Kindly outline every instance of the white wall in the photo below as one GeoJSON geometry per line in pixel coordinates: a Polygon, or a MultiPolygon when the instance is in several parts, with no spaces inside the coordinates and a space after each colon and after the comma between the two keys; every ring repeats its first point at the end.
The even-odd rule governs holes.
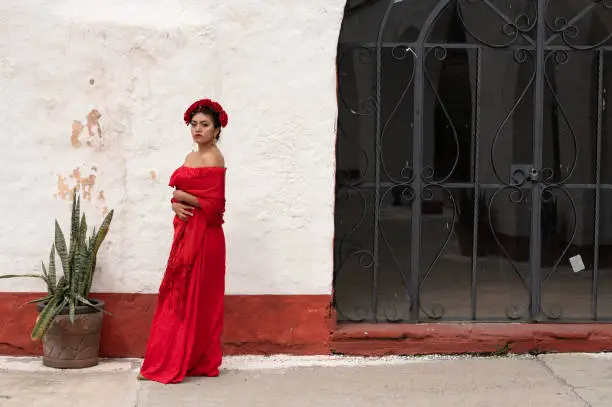
{"type": "MultiPolygon", "coordinates": [[[[136,0],[22,0],[18,2],[0,0],[0,162],[4,165],[0,173],[0,273],[28,273],[40,270],[40,259],[47,259],[52,238],[54,217],[67,230],[70,204],[68,189],[80,182],[89,194],[85,208],[90,225],[98,224],[106,207],[116,209],[111,233],[102,250],[94,290],[108,292],[156,292],[163,273],[171,237],[168,177],[192,146],[188,130],[181,121],[184,109],[195,99],[208,96],[219,100],[229,113],[230,124],[224,132],[221,145],[229,167],[227,196],[228,294],[315,294],[331,292],[332,262],[334,155],[336,105],[335,90],[335,53],[344,0],[247,0],[219,1],[172,0],[143,2],[136,0]],[[101,136],[89,137],[86,116],[94,109],[98,111],[101,136]]],[[[0,291],[42,290],[40,281],[0,280],[0,291]]]]}

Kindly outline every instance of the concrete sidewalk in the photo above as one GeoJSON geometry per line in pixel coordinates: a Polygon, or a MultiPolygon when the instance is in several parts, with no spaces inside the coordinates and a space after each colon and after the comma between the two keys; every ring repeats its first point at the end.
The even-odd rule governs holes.
{"type": "Polygon", "coordinates": [[[318,407],[322,406],[347,407],[383,406],[420,407],[526,407],[530,406],[573,407],[585,406],[612,407],[612,354],[562,354],[564,355],[516,356],[493,358],[457,357],[389,358],[301,357],[226,357],[220,378],[190,379],[178,385],[164,385],[136,380],[140,360],[108,360],[94,368],[76,371],[56,371],[42,367],[38,359],[18,358],[0,358],[0,407],[56,407],[62,405],[72,407],[156,407],[217,406],[232,407],[265,406],[318,407]]]}

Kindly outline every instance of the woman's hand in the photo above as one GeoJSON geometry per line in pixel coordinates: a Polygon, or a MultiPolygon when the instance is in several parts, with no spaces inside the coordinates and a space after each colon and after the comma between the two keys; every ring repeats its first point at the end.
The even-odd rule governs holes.
{"type": "MultiPolygon", "coordinates": [[[[179,202],[173,202],[172,205],[172,209],[181,220],[186,221],[187,221],[188,218],[193,216],[193,212],[194,208],[192,206],[179,202]]],[[[176,196],[175,199],[177,199],[176,196]]]]}

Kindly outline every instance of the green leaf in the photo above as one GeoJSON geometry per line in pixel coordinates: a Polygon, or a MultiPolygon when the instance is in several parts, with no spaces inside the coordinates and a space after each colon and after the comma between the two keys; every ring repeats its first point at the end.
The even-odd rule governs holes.
{"type": "Polygon", "coordinates": [[[112,219],[115,210],[111,210],[105,218],[102,223],[98,232],[97,233],[94,241],[93,254],[96,255],[109,230],[112,219]]]}
{"type": "Polygon", "coordinates": [[[93,253],[89,253],[89,263],[86,269],[87,270],[86,275],[85,295],[83,296],[89,296],[91,290],[96,264],[96,257],[93,253]]]}
{"type": "Polygon", "coordinates": [[[113,315],[111,313],[105,310],[101,307],[94,304],[90,301],[84,297],[77,294],[76,298],[81,302],[84,304],[94,308],[106,314],[111,315],[113,315]]]}
{"type": "Polygon", "coordinates": [[[42,302],[50,300],[50,299],[54,297],[52,295],[48,295],[48,296],[32,300],[28,301],[22,305],[18,307],[20,309],[26,305],[30,305],[29,304],[42,302]]]}
{"type": "Polygon", "coordinates": [[[61,261],[64,274],[65,278],[70,278],[69,261],[68,253],[65,240],[64,235],[56,219],[55,224],[55,247],[61,261]]]}
{"type": "Polygon", "coordinates": [[[84,244],[86,242],[87,226],[86,216],[83,212],[83,214],[81,218],[79,229],[79,233],[78,237],[80,242],[84,244]]]}
{"type": "Polygon", "coordinates": [[[31,339],[39,339],[44,333],[50,322],[53,313],[59,301],[59,297],[54,297],[43,309],[40,313],[31,334],[31,339]]]}
{"type": "Polygon", "coordinates": [[[84,294],[85,283],[87,276],[88,257],[86,240],[87,228],[86,216],[83,214],[76,246],[75,265],[75,269],[73,273],[73,291],[82,295],[84,294]]]}
{"type": "Polygon", "coordinates": [[[55,246],[56,245],[52,244],[49,259],[49,265],[47,283],[48,281],[49,293],[54,294],[56,290],[56,278],[55,255],[55,246]]]}
{"type": "Polygon", "coordinates": [[[74,279],[72,271],[74,268],[76,246],[80,227],[79,223],[80,213],[80,196],[77,196],[76,189],[73,192],[71,220],[70,239],[68,252],[70,275],[69,281],[72,285],[74,283],[74,279]]]}
{"type": "Polygon", "coordinates": [[[73,324],[76,318],[76,311],[75,298],[73,297],[72,296],[69,300],[69,314],[70,322],[73,324]]]}
{"type": "Polygon", "coordinates": [[[59,304],[60,298],[59,296],[55,296],[47,305],[40,314],[32,332],[31,337],[33,339],[40,339],[46,332],[48,328],[55,318],[68,303],[68,298],[64,298],[59,304]]]}
{"type": "Polygon", "coordinates": [[[95,240],[96,234],[96,228],[94,225],[92,235],[90,236],[89,241],[88,250],[92,251],[90,250],[93,248],[95,240]]]}
{"type": "Polygon", "coordinates": [[[76,271],[75,272],[76,264],[76,259],[78,247],[78,233],[73,242],[72,241],[71,248],[69,254],[69,278],[66,279],[70,287],[74,287],[75,283],[76,271]]]}
{"type": "Polygon", "coordinates": [[[41,261],[42,270],[43,272],[45,282],[46,280],[47,286],[47,291],[51,294],[53,293],[53,289],[50,282],[49,276],[44,263],[45,262],[41,261]]]}
{"type": "MultiPolygon", "coordinates": [[[[80,217],[80,196],[77,196],[76,189],[73,192],[73,203],[72,207],[71,226],[71,236],[70,234],[71,246],[76,239],[80,229],[79,219],[80,217]]],[[[72,245],[71,248],[72,250],[72,245]]]]}
{"type": "Polygon", "coordinates": [[[40,274],[11,274],[7,275],[0,275],[0,279],[5,278],[16,278],[20,277],[33,278],[39,278],[43,280],[44,281],[46,281],[46,279],[44,275],[40,274]]]}
{"type": "Polygon", "coordinates": [[[61,276],[57,284],[56,289],[56,295],[64,295],[67,289],[67,286],[65,276],[61,276]]]}
{"type": "Polygon", "coordinates": [[[77,287],[76,292],[82,296],[86,296],[89,294],[86,291],[91,271],[89,268],[91,254],[85,246],[81,246],[79,259],[80,267],[79,279],[77,281],[77,287]]]}
{"type": "Polygon", "coordinates": [[[87,296],[91,289],[92,284],[93,280],[93,276],[95,269],[97,254],[100,247],[105,238],[108,233],[114,212],[112,209],[107,215],[103,221],[101,225],[99,230],[95,236],[93,246],[90,255],[89,259],[89,263],[86,269],[88,270],[88,277],[86,291],[87,296]]]}

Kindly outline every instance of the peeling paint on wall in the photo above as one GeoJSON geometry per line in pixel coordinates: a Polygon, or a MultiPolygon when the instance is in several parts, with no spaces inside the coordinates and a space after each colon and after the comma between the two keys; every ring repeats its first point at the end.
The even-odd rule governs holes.
{"type": "Polygon", "coordinates": [[[98,194],[98,204],[97,206],[99,210],[100,208],[104,217],[109,211],[106,201],[105,194],[103,190],[101,190],[98,194]]]}
{"type": "MultiPolygon", "coordinates": [[[[91,202],[92,191],[93,191],[96,181],[96,167],[92,167],[92,173],[86,176],[82,176],[80,168],[78,167],[73,170],[72,175],[66,176],[58,174],[57,177],[57,194],[54,195],[64,200],[71,199],[74,190],[81,191],[82,199],[87,202],[91,202]]],[[[103,197],[103,191],[101,191],[102,195],[103,197]]]]}
{"type": "Polygon", "coordinates": [[[79,140],[79,136],[82,131],[84,127],[81,122],[74,120],[72,126],[71,143],[73,147],[77,148],[81,146],[82,144],[79,140]]]}
{"type": "Polygon", "coordinates": [[[91,202],[91,193],[94,186],[95,186],[96,176],[95,174],[91,174],[87,177],[83,178],[80,177],[80,173],[75,170],[74,174],[76,181],[80,184],[83,196],[83,197],[87,202],[91,202]]]}
{"type": "Polygon", "coordinates": [[[60,175],[57,175],[57,192],[56,196],[60,196],[59,197],[64,200],[71,197],[72,192],[72,188],[68,187],[66,183],[66,178],[60,175]]]}
{"type": "Polygon", "coordinates": [[[103,132],[100,124],[101,114],[97,109],[92,109],[86,116],[85,124],[75,119],[72,124],[71,143],[73,147],[78,148],[82,146],[82,142],[78,140],[86,126],[89,138],[84,142],[89,146],[93,146],[92,140],[101,140],[103,132]]]}
{"type": "Polygon", "coordinates": [[[98,110],[94,109],[87,115],[87,126],[90,137],[94,137],[94,129],[100,139],[102,136],[102,132],[101,127],[99,123],[99,119],[103,116],[100,114],[98,110]]]}

